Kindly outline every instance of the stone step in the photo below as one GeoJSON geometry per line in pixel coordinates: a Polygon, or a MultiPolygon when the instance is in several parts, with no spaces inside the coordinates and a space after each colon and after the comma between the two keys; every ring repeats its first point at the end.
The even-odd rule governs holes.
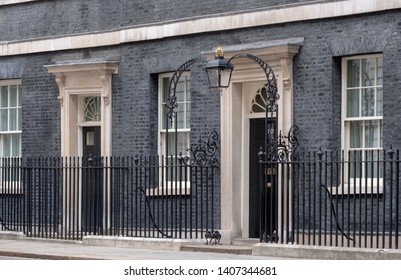
{"type": "Polygon", "coordinates": [[[227,245],[212,245],[201,244],[197,245],[185,245],[181,246],[181,251],[194,252],[204,252],[223,253],[229,254],[244,255],[252,255],[252,247],[250,246],[227,245]]]}
{"type": "Polygon", "coordinates": [[[243,246],[248,246],[250,247],[255,244],[260,243],[260,239],[258,238],[235,238],[231,241],[232,245],[243,246]]]}

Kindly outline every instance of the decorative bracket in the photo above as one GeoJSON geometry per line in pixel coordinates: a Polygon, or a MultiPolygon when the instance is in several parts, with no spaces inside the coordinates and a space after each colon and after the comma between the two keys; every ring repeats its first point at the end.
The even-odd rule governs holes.
{"type": "Polygon", "coordinates": [[[55,79],[56,83],[57,83],[59,90],[59,96],[56,98],[59,100],[60,104],[60,106],[63,106],[64,104],[64,89],[65,77],[62,75],[57,75],[55,79]]]}
{"type": "Polygon", "coordinates": [[[101,75],[100,78],[103,85],[103,91],[102,96],[106,105],[109,105],[110,103],[110,97],[111,83],[108,76],[106,75],[101,75]]]}
{"type": "Polygon", "coordinates": [[[191,145],[190,149],[187,150],[190,151],[190,155],[183,157],[181,152],[179,158],[180,164],[183,164],[187,166],[194,166],[192,165],[204,166],[208,165],[214,167],[219,167],[219,162],[216,157],[216,153],[218,149],[218,133],[214,130],[208,134],[207,142],[200,137],[197,143],[191,145]]]}
{"type": "Polygon", "coordinates": [[[291,161],[296,160],[297,156],[296,152],[298,145],[298,140],[297,136],[299,133],[299,129],[297,125],[293,125],[288,132],[287,136],[283,135],[280,130],[277,140],[275,137],[268,137],[268,140],[266,144],[266,152],[263,152],[262,146],[258,154],[259,162],[267,161],[272,162],[287,162],[291,161]]]}
{"type": "Polygon", "coordinates": [[[282,76],[283,88],[287,91],[291,89],[291,68],[292,70],[291,63],[292,63],[291,59],[284,58],[282,59],[281,60],[282,76]]]}

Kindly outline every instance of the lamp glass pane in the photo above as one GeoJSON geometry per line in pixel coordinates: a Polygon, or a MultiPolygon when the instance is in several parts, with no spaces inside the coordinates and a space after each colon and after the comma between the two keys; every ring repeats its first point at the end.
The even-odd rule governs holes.
{"type": "Polygon", "coordinates": [[[228,87],[229,85],[232,71],[231,69],[227,69],[225,70],[221,70],[220,73],[221,77],[220,86],[223,87],[228,87]]]}
{"type": "Polygon", "coordinates": [[[219,73],[218,69],[214,68],[215,69],[208,69],[206,70],[209,81],[209,83],[210,87],[214,88],[219,86],[219,73]]]}

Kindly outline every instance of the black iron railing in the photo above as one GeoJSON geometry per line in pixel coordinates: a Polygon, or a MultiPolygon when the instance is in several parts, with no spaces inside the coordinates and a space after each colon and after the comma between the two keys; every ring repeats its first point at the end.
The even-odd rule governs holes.
{"type": "Polygon", "coordinates": [[[268,242],[330,246],[373,248],[400,248],[400,211],[400,164],[399,151],[390,150],[370,151],[330,152],[301,153],[285,161],[260,161],[261,175],[261,241],[268,242]]]}
{"type": "Polygon", "coordinates": [[[0,230],[21,231],[32,237],[81,240],[84,235],[105,235],[139,237],[202,238],[205,232],[219,228],[220,191],[217,184],[218,166],[201,161],[203,152],[190,150],[195,158],[187,157],[121,157],[83,158],[75,157],[63,158],[59,157],[22,159],[18,158],[0,158],[0,230]]]}

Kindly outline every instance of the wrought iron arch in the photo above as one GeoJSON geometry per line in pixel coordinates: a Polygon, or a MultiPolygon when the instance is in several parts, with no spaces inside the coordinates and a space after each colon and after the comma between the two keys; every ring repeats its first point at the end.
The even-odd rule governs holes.
{"type": "Polygon", "coordinates": [[[239,58],[246,58],[251,60],[255,62],[263,71],[266,76],[267,82],[267,97],[266,112],[273,113],[277,111],[277,101],[280,97],[278,93],[277,86],[277,81],[273,70],[270,66],[270,65],[260,58],[251,54],[245,53],[242,53],[235,55],[228,60],[228,64],[229,63],[233,60],[239,58]]]}
{"type": "MultiPolygon", "coordinates": [[[[203,141],[200,137],[197,143],[192,144],[188,149],[190,156],[182,156],[182,154],[178,155],[178,159],[181,159],[184,164],[188,166],[191,165],[198,165],[203,166],[208,165],[218,167],[219,162],[216,156],[216,152],[218,148],[217,142],[218,140],[218,133],[214,130],[208,134],[207,141],[203,141]]],[[[168,111],[167,115],[170,120],[171,126],[176,115],[175,110],[178,107],[176,95],[176,88],[179,80],[183,73],[191,66],[196,63],[204,61],[202,58],[195,58],[187,61],[182,64],[174,73],[170,80],[169,87],[169,97],[166,104],[168,111]]]]}
{"type": "Polygon", "coordinates": [[[195,58],[187,61],[182,64],[174,73],[170,80],[169,87],[169,97],[166,103],[166,107],[168,108],[168,113],[167,115],[170,120],[171,125],[175,116],[175,111],[173,110],[178,107],[176,95],[176,88],[179,80],[182,74],[192,65],[198,62],[202,61],[202,59],[200,58],[195,58]]]}
{"type": "Polygon", "coordinates": [[[287,136],[283,136],[282,131],[278,132],[278,106],[277,102],[281,96],[278,93],[276,76],[271,66],[259,57],[246,53],[241,53],[235,55],[228,60],[228,64],[233,60],[239,58],[246,58],[256,63],[263,71],[267,79],[266,92],[265,129],[265,142],[264,153],[262,147],[259,157],[260,160],[273,161],[290,161],[294,156],[298,143],[297,135],[299,130],[297,126],[293,125],[290,129],[287,136]]]}

